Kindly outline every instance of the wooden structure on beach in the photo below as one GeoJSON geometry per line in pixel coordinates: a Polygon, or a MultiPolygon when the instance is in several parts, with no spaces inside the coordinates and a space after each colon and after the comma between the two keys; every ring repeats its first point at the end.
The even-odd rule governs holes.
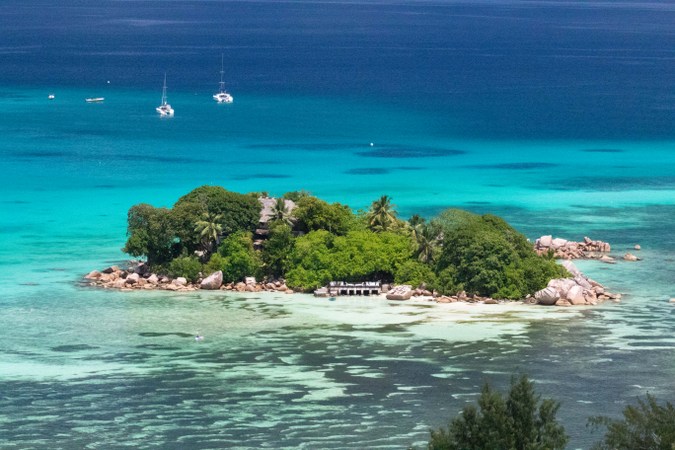
{"type": "Polygon", "coordinates": [[[326,297],[332,297],[346,295],[359,295],[363,296],[378,295],[382,292],[382,283],[379,281],[372,281],[353,283],[355,282],[332,281],[325,287],[318,289],[314,292],[315,296],[326,297]]]}

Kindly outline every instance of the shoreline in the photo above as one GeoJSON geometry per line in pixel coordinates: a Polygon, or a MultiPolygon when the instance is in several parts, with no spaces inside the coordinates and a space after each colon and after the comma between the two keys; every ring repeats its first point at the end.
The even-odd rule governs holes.
{"type": "Polygon", "coordinates": [[[545,288],[520,300],[497,299],[459,292],[454,295],[443,295],[419,288],[415,289],[408,285],[387,285],[387,290],[377,294],[365,295],[319,295],[293,289],[287,286],[283,280],[257,282],[254,277],[246,277],[243,282],[229,283],[222,283],[222,272],[216,272],[193,283],[182,277],[172,278],[151,273],[143,261],[129,261],[126,270],[114,265],[100,271],[94,270],[83,276],[82,281],[83,286],[127,292],[141,291],[198,292],[205,291],[244,294],[258,294],[299,295],[332,301],[349,298],[365,301],[370,298],[382,298],[395,303],[415,303],[458,304],[475,305],[479,304],[492,305],[517,304],[566,307],[575,306],[594,306],[605,301],[621,302],[622,295],[608,292],[603,285],[587,277],[569,260],[565,260],[562,264],[574,278],[552,279],[545,288]]]}

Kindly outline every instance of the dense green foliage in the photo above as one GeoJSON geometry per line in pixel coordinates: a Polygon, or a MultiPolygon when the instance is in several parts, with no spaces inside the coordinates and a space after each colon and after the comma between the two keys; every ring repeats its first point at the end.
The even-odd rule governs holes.
{"type": "Polygon", "coordinates": [[[413,260],[407,260],[398,266],[395,273],[394,280],[395,284],[407,284],[413,286],[422,286],[426,287],[436,285],[436,276],[432,269],[429,265],[413,260]]]}
{"type": "MultiPolygon", "coordinates": [[[[255,196],[236,193],[227,191],[221,187],[211,186],[202,186],[179,199],[172,209],[156,208],[147,204],[132,205],[128,213],[127,241],[123,251],[135,257],[146,257],[150,266],[172,267],[168,263],[180,256],[192,256],[196,250],[205,251],[205,261],[214,250],[222,237],[240,231],[253,231],[259,222],[261,205],[255,196]]],[[[191,279],[193,272],[193,266],[185,267],[185,273],[181,273],[178,269],[182,265],[175,263],[171,272],[191,279]]]]}
{"type": "Polygon", "coordinates": [[[218,222],[222,228],[222,232],[226,235],[242,230],[247,231],[254,231],[259,221],[262,206],[255,195],[242,194],[228,191],[221,187],[205,185],[197,188],[179,199],[173,207],[186,210],[185,204],[201,205],[202,211],[198,215],[192,218],[194,222],[201,220],[204,212],[208,213],[212,216],[220,216],[218,222]]]}
{"type": "Polygon", "coordinates": [[[128,213],[128,238],[124,251],[136,257],[147,257],[149,264],[192,279],[199,276],[198,263],[204,276],[218,270],[223,271],[225,281],[239,281],[246,276],[285,278],[289,286],[308,291],[332,281],[380,281],[423,286],[443,294],[455,294],[463,289],[470,294],[513,299],[522,298],[544,287],[550,279],[567,274],[552,259],[538,257],[525,237],[495,215],[481,216],[459,210],[448,209],[429,222],[415,214],[408,222],[400,220],[390,197],[383,196],[373,202],[368,212],[356,214],[347,206],[337,203],[330,204],[303,191],[286,194],[273,205],[266,235],[260,236],[254,248],[252,232],[259,226],[261,206],[256,194],[239,194],[214,186],[201,186],[179,199],[172,209],[158,208],[145,204],[134,205],[128,213]],[[296,207],[291,211],[283,198],[294,200],[296,207]]]}
{"type": "Polygon", "coordinates": [[[197,258],[184,256],[173,259],[168,265],[167,270],[168,275],[172,277],[183,277],[192,283],[197,281],[202,270],[202,265],[197,258]]]}
{"type": "Polygon", "coordinates": [[[307,232],[319,230],[326,230],[337,235],[344,235],[351,229],[354,219],[353,214],[349,207],[338,203],[329,204],[322,200],[312,196],[304,196],[298,200],[296,209],[292,212],[296,220],[296,229],[303,232],[307,232]]]}
{"type": "Polygon", "coordinates": [[[452,292],[461,289],[484,296],[491,296],[499,298],[518,299],[545,287],[550,279],[567,275],[563,268],[550,259],[539,257],[533,252],[532,247],[525,237],[510,226],[501,218],[491,215],[478,216],[465,211],[447,210],[434,220],[434,224],[440,228],[443,236],[443,247],[438,257],[437,270],[439,277],[437,289],[452,292]]]}
{"type": "Polygon", "coordinates": [[[550,399],[541,400],[535,393],[533,383],[524,375],[516,379],[512,378],[510,391],[505,397],[486,384],[478,400],[478,407],[471,405],[465,406],[461,415],[452,420],[448,427],[431,431],[431,438],[428,444],[429,450],[492,450],[496,449],[515,450],[550,450],[563,449],[568,441],[564,428],[555,418],[560,404],[550,399]]]}
{"type": "Polygon", "coordinates": [[[198,221],[203,219],[208,212],[204,204],[198,203],[183,202],[175,205],[170,211],[172,226],[175,236],[180,243],[181,251],[186,254],[191,254],[195,251],[200,249],[202,245],[202,238],[200,234],[194,231],[198,221]]]}
{"type": "Polygon", "coordinates": [[[270,224],[269,236],[263,247],[262,255],[261,255],[264,266],[263,270],[266,274],[275,278],[280,277],[289,269],[290,255],[294,245],[294,239],[291,227],[287,224],[283,222],[274,222],[270,224]]]}
{"type": "Polygon", "coordinates": [[[593,448],[599,450],[634,450],[638,449],[661,450],[675,450],[675,408],[672,404],[667,402],[663,405],[659,404],[654,397],[647,395],[646,400],[638,399],[638,406],[628,405],[623,412],[623,420],[614,420],[604,417],[594,417],[589,420],[590,425],[596,428],[603,426],[608,428],[603,440],[593,448]]]}
{"type": "Polygon", "coordinates": [[[412,250],[407,236],[388,232],[376,233],[369,231],[350,231],[344,236],[336,236],[325,230],[316,230],[296,239],[290,258],[290,269],[287,273],[287,284],[292,287],[309,289],[321,286],[332,280],[353,281],[363,281],[372,280],[393,281],[399,267],[410,259],[412,250]]]}
{"type": "Polygon", "coordinates": [[[146,256],[149,264],[162,264],[170,261],[175,255],[175,235],[169,209],[157,208],[147,204],[139,204],[131,207],[128,213],[128,238],[123,251],[135,257],[146,256]]]}
{"type": "Polygon", "coordinates": [[[240,231],[231,235],[224,239],[218,248],[218,253],[214,254],[204,268],[204,273],[209,274],[219,270],[223,272],[223,282],[236,282],[240,281],[247,276],[260,276],[261,263],[258,253],[254,250],[251,233],[240,231]]]}

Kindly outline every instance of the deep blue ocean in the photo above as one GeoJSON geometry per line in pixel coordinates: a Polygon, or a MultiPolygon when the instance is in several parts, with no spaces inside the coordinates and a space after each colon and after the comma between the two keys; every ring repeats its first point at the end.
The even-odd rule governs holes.
{"type": "Polygon", "coordinates": [[[668,300],[675,296],[675,1],[364,1],[2,0],[0,10],[0,448],[12,449],[404,448],[425,443],[429,428],[443,425],[477,395],[484,381],[506,388],[512,374],[528,372],[540,393],[562,401],[559,415],[571,437],[569,449],[588,448],[601,437],[585,427],[589,415],[619,416],[623,407],[647,393],[675,403],[675,306],[668,300]],[[588,261],[577,264],[589,275],[624,296],[621,302],[589,308],[538,308],[523,306],[456,306],[345,299],[332,302],[301,296],[108,292],[81,286],[82,274],[123,260],[127,209],[138,202],[170,207],[181,195],[202,184],[217,184],[234,191],[277,194],[300,189],[362,210],[384,193],[392,197],[402,218],[417,213],[430,217],[449,206],[499,214],[532,239],[547,234],[578,240],[586,236],[611,242],[617,265],[588,261]],[[221,106],[210,98],[217,90],[222,53],[226,86],[235,103],[221,106]],[[165,72],[175,118],[163,119],[157,115],[165,72]],[[639,255],[642,262],[620,261],[628,250],[639,255]],[[85,103],[88,97],[106,97],[103,103],[85,103]]]}

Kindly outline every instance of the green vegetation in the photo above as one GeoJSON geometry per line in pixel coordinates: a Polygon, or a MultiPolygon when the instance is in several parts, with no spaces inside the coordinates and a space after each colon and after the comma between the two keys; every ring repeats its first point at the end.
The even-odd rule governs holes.
{"type": "Polygon", "coordinates": [[[275,278],[283,276],[289,268],[290,255],[294,245],[294,238],[291,227],[287,224],[282,222],[278,222],[270,224],[269,237],[264,244],[262,254],[263,272],[275,278]]]}
{"type": "Polygon", "coordinates": [[[369,228],[374,231],[388,231],[397,228],[398,224],[398,220],[396,212],[389,196],[384,195],[372,203],[370,210],[367,215],[367,219],[369,228]]]}
{"type": "Polygon", "coordinates": [[[261,206],[256,197],[227,191],[221,187],[209,186],[202,186],[179,199],[172,209],[158,208],[145,204],[134,205],[129,210],[127,231],[128,239],[123,251],[135,257],[146,257],[151,266],[164,264],[179,256],[191,256],[196,251],[205,251],[205,261],[217,246],[221,237],[242,230],[252,232],[258,224],[261,206]]]}
{"type": "Polygon", "coordinates": [[[167,271],[168,275],[172,277],[183,277],[192,282],[196,282],[202,269],[202,265],[196,257],[181,256],[173,260],[168,264],[167,271]]]}
{"type": "Polygon", "coordinates": [[[128,213],[128,239],[123,251],[135,257],[145,256],[149,265],[163,264],[170,261],[176,254],[174,243],[175,234],[169,210],[165,208],[156,208],[147,204],[139,204],[131,207],[128,213]]]}
{"type": "Polygon", "coordinates": [[[218,245],[223,230],[223,226],[221,223],[223,216],[222,214],[218,214],[214,215],[208,212],[203,214],[203,218],[195,223],[194,231],[199,235],[201,243],[206,253],[209,254],[213,252],[213,248],[218,245]]]}
{"type": "Polygon", "coordinates": [[[560,404],[550,399],[541,400],[535,393],[533,383],[524,375],[517,379],[512,378],[510,391],[505,397],[485,383],[478,401],[478,407],[471,405],[465,406],[461,415],[452,420],[447,428],[441,428],[431,431],[431,437],[427,449],[432,450],[486,450],[501,449],[524,450],[549,450],[564,449],[568,439],[563,426],[557,422],[556,417],[560,404]]]}
{"type": "Polygon", "coordinates": [[[173,208],[182,207],[186,204],[196,205],[201,208],[202,212],[199,216],[199,220],[205,211],[213,217],[219,216],[218,222],[222,228],[222,233],[228,235],[239,230],[254,231],[259,221],[261,206],[257,199],[257,196],[230,192],[219,186],[209,186],[205,185],[195,189],[177,201],[173,208]]]}
{"type": "Polygon", "coordinates": [[[218,253],[214,254],[204,268],[204,273],[209,274],[219,270],[223,272],[223,282],[236,282],[240,281],[247,276],[259,276],[261,264],[259,255],[254,249],[252,237],[251,233],[243,231],[238,231],[225,238],[218,248],[218,253]]]}
{"type": "Polygon", "coordinates": [[[290,256],[290,269],[287,273],[287,283],[291,286],[299,286],[312,289],[323,285],[332,280],[379,280],[392,281],[400,266],[411,258],[410,240],[407,236],[389,232],[377,233],[369,231],[350,231],[344,236],[337,236],[325,230],[317,230],[297,238],[290,256]]]}
{"type": "MultiPolygon", "coordinates": [[[[524,374],[520,378],[512,378],[510,390],[505,397],[485,383],[476,405],[465,406],[460,414],[450,422],[449,426],[431,430],[427,449],[432,450],[492,450],[497,449],[520,450],[548,450],[563,449],[569,440],[562,424],[558,423],[556,417],[560,404],[552,399],[542,399],[535,393],[533,384],[524,374]]],[[[637,405],[628,405],[623,412],[623,420],[613,420],[606,417],[592,417],[588,424],[595,430],[605,426],[607,430],[603,440],[593,446],[593,450],[675,450],[675,408],[671,403],[659,404],[655,398],[648,394],[645,400],[638,399],[637,405]]]]}
{"type": "Polygon", "coordinates": [[[437,269],[439,276],[437,288],[442,291],[451,291],[463,290],[485,296],[509,299],[518,299],[545,287],[550,279],[566,276],[566,271],[551,259],[537,256],[532,250],[532,246],[523,235],[519,233],[499,217],[491,215],[478,216],[464,211],[450,209],[443,212],[434,220],[434,224],[440,229],[443,236],[443,245],[438,258],[437,269]]]}
{"type": "Polygon", "coordinates": [[[633,450],[637,449],[664,450],[675,450],[675,408],[672,404],[667,402],[663,405],[659,404],[654,397],[648,394],[645,400],[639,399],[637,406],[628,405],[623,412],[623,420],[612,420],[606,417],[594,417],[589,420],[589,424],[595,429],[603,426],[607,428],[603,441],[593,447],[597,450],[633,450]]]}
{"type": "Polygon", "coordinates": [[[349,207],[338,203],[329,204],[322,200],[315,197],[306,196],[299,199],[293,214],[296,219],[296,226],[298,231],[307,232],[321,230],[326,230],[337,235],[345,235],[349,230],[354,228],[354,215],[349,207]]]}
{"type": "Polygon", "coordinates": [[[303,191],[287,193],[272,205],[269,222],[263,225],[263,236],[253,236],[259,225],[262,206],[256,194],[239,194],[214,186],[201,186],[179,199],[171,209],[142,204],[133,206],[128,212],[128,238],[124,251],[135,257],[146,257],[151,268],[176,276],[181,275],[193,280],[218,270],[222,271],[226,282],[240,281],[245,275],[274,279],[284,277],[289,287],[310,291],[333,280],[348,281],[377,280],[422,286],[450,296],[463,290],[470,294],[509,299],[522,298],[544,287],[551,278],[565,276],[566,272],[551,259],[537,256],[526,238],[497,216],[472,214],[466,211],[448,209],[429,221],[417,215],[406,221],[400,219],[391,198],[385,195],[374,201],[367,212],[355,213],[347,206],[337,203],[330,204],[303,191]],[[295,208],[291,209],[282,199],[295,201],[295,208]]]}

